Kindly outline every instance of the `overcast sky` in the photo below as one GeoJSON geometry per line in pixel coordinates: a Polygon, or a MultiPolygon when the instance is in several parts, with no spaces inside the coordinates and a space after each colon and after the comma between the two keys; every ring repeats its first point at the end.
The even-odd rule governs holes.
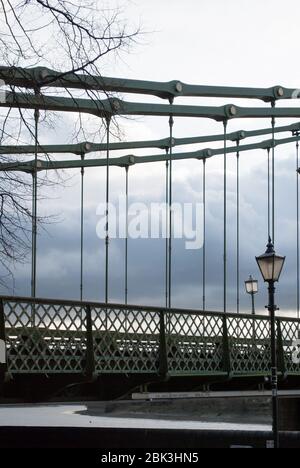
{"type": "MultiPolygon", "coordinates": [[[[146,33],[130,53],[103,64],[103,74],[110,76],[165,81],[176,79],[194,84],[266,87],[277,85],[300,88],[298,53],[300,5],[297,0],[185,0],[138,0],[127,2],[126,15],[132,24],[141,23],[146,33]]],[[[79,298],[80,226],[80,182],[79,171],[74,171],[65,185],[52,190],[51,199],[40,201],[40,212],[59,216],[61,222],[47,226],[47,231],[40,232],[38,242],[38,295],[42,297],[79,298]]],[[[255,262],[255,256],[264,252],[267,239],[267,153],[259,150],[241,154],[241,297],[243,310],[250,310],[250,300],[243,291],[243,281],[251,274],[259,279],[260,292],[257,298],[257,306],[262,312],[266,301],[266,289],[261,280],[255,262]]],[[[279,287],[278,304],[284,310],[293,312],[296,302],[295,250],[296,244],[296,197],[295,144],[276,150],[276,250],[288,257],[279,287]]],[[[207,229],[208,241],[207,264],[207,307],[211,310],[222,310],[223,200],[223,157],[216,157],[207,163],[207,229]]],[[[129,241],[129,302],[134,303],[158,305],[164,303],[164,240],[133,241],[129,241]]],[[[97,206],[105,197],[104,169],[86,171],[85,212],[85,272],[84,293],[85,299],[104,301],[104,243],[96,237],[97,206]]],[[[174,249],[173,306],[201,308],[202,292],[201,262],[202,251],[186,251],[183,242],[177,241],[174,249]]],[[[157,163],[143,167],[133,167],[130,171],[130,201],[164,201],[164,164],[157,163]]],[[[202,202],[202,164],[198,161],[174,163],[174,201],[202,202]]],[[[234,155],[228,157],[228,190],[229,310],[235,311],[236,285],[235,255],[236,243],[235,224],[236,220],[235,159],[234,155]]],[[[168,137],[168,118],[139,118],[134,121],[121,120],[126,140],[153,139],[168,137]]],[[[112,241],[110,263],[110,300],[120,302],[124,301],[124,241],[112,241]]],[[[174,126],[174,136],[178,137],[222,133],[222,124],[205,119],[177,119],[174,126]]],[[[20,295],[30,293],[30,265],[16,267],[14,293],[20,295]]],[[[43,131],[41,138],[44,143],[64,142],[71,116],[63,116],[60,132],[43,131]]],[[[111,196],[114,200],[125,188],[125,170],[114,168],[111,172],[111,196]]],[[[270,121],[237,120],[229,123],[229,130],[269,127],[270,121]]],[[[176,103],[223,105],[230,101],[211,99],[180,99],[176,103]]],[[[244,101],[244,105],[263,105],[255,101],[244,101]]],[[[150,101],[148,97],[138,96],[130,99],[150,101]]],[[[289,124],[292,120],[280,120],[277,125],[289,124]]],[[[148,151],[136,151],[137,155],[155,153],[148,151]]],[[[209,146],[196,145],[190,151],[209,146]]]]}

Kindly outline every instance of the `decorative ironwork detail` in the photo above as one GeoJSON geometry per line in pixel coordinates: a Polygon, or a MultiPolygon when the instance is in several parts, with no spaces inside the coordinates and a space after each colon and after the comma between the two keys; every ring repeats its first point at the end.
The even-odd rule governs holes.
{"type": "Polygon", "coordinates": [[[82,307],[59,304],[39,304],[28,302],[12,302],[4,302],[8,368],[11,373],[82,373],[85,365],[86,341],[84,321],[86,313],[82,307]]]}
{"type": "MultiPolygon", "coordinates": [[[[168,311],[156,308],[83,303],[74,303],[67,301],[38,300],[10,298],[2,298],[4,309],[6,350],[8,371],[12,374],[25,373],[68,373],[81,374],[92,373],[96,375],[122,373],[161,374],[162,370],[170,376],[199,375],[261,376],[270,374],[270,324],[268,316],[256,316],[177,310],[168,311]]],[[[277,342],[280,371],[285,374],[300,375],[300,364],[295,363],[293,357],[295,342],[298,338],[300,320],[277,318],[279,334],[277,342]]]]}
{"type": "Polygon", "coordinates": [[[204,374],[206,375],[224,373],[222,364],[223,360],[222,320],[222,316],[215,315],[211,316],[198,314],[169,312],[166,316],[166,331],[167,353],[169,372],[170,375],[175,374],[175,375],[186,374],[190,375],[194,374],[199,375],[204,374]]]}
{"type": "Polygon", "coordinates": [[[94,343],[95,369],[95,373],[150,373],[154,374],[158,373],[159,369],[160,329],[160,316],[159,312],[155,312],[131,309],[126,309],[111,307],[106,308],[102,307],[94,307],[91,312],[92,316],[94,343]]]}

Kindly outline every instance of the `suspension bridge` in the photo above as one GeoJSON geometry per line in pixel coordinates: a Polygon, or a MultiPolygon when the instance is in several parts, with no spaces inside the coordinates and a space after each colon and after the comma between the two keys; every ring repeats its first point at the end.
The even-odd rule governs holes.
{"type": "Polygon", "coordinates": [[[62,376],[68,384],[116,377],[119,385],[126,379],[129,387],[158,381],[163,386],[176,378],[187,383],[191,378],[206,383],[220,381],[226,383],[243,379],[255,379],[262,384],[270,374],[270,321],[268,316],[243,314],[240,309],[240,158],[242,153],[256,149],[266,152],[267,181],[266,188],[268,207],[266,215],[266,239],[270,236],[274,240],[276,232],[275,205],[275,193],[276,149],[282,145],[295,145],[295,174],[297,197],[297,211],[295,215],[297,227],[297,267],[296,276],[297,318],[277,318],[277,347],[279,374],[282,381],[299,381],[300,367],[293,358],[298,337],[300,301],[299,234],[299,182],[297,171],[299,163],[300,122],[282,126],[275,125],[278,119],[300,119],[300,108],[276,106],[277,101],[298,100],[300,93],[296,90],[277,86],[269,88],[245,88],[189,85],[178,81],[163,83],[61,73],[44,68],[29,69],[0,67],[0,77],[9,88],[0,107],[11,109],[30,109],[34,110],[35,132],[35,145],[0,146],[0,155],[35,155],[32,161],[15,160],[0,163],[0,171],[32,174],[32,246],[31,297],[0,297],[0,372],[3,392],[7,392],[19,378],[28,381],[38,376],[61,383],[62,376]],[[79,169],[81,174],[80,277],[78,302],[37,298],[38,174],[43,171],[58,171],[63,169],[79,169]],[[168,207],[166,221],[168,228],[163,265],[165,272],[165,301],[161,307],[137,306],[129,304],[128,273],[128,209],[130,168],[135,165],[165,162],[165,200],[168,207]],[[203,217],[202,292],[202,300],[198,310],[175,309],[172,302],[173,292],[173,164],[175,160],[200,160],[203,168],[202,190],[204,208],[203,217]],[[106,235],[103,247],[105,254],[105,292],[102,304],[86,301],[84,293],[84,196],[85,168],[104,168],[106,179],[106,235]],[[223,155],[223,284],[219,286],[223,297],[223,311],[212,311],[208,309],[206,289],[207,257],[207,165],[210,159],[223,155]],[[109,235],[110,169],[114,166],[123,168],[126,184],[126,231],[124,263],[124,304],[112,304],[110,300],[110,256],[109,235]],[[106,130],[106,143],[85,142],[65,145],[43,145],[39,138],[40,110],[91,114],[104,121],[106,130]],[[111,142],[111,120],[120,116],[140,116],[167,117],[169,125],[169,135],[164,139],[151,141],[111,142]],[[236,156],[236,278],[236,310],[228,311],[228,179],[227,160],[230,155],[236,156]],[[162,103],[136,103],[113,97],[102,100],[42,94],[43,89],[61,89],[120,93],[153,96],[167,102],[162,103]],[[216,135],[176,138],[174,128],[177,118],[211,119],[222,124],[222,132],[216,135]],[[264,104],[257,107],[241,107],[233,104],[217,106],[176,105],[175,99],[191,97],[258,100],[264,104]],[[271,127],[228,133],[228,122],[234,119],[270,119],[271,127]],[[209,148],[188,152],[176,152],[176,147],[221,142],[221,148],[209,148]],[[53,154],[72,154],[74,158],[67,160],[53,160],[53,154]],[[106,151],[106,158],[88,158],[88,154],[106,151]],[[132,153],[138,149],[149,149],[149,155],[137,156],[132,153]],[[115,157],[111,154],[116,150],[126,152],[125,156],[115,157]],[[249,144],[246,139],[263,137],[262,141],[249,144]],[[151,154],[151,149],[161,150],[161,154],[151,154]],[[278,138],[282,134],[288,134],[287,138],[278,138]]]}

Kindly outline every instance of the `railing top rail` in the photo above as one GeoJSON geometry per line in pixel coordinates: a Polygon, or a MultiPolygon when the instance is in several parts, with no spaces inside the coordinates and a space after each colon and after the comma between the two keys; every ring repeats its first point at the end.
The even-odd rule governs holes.
{"type": "MultiPolygon", "coordinates": [[[[168,312],[176,314],[214,316],[222,317],[225,315],[229,318],[253,318],[253,315],[249,314],[239,314],[232,312],[227,313],[216,311],[203,311],[195,309],[184,309],[178,308],[166,309],[165,307],[151,306],[145,306],[130,304],[127,305],[115,303],[110,303],[106,304],[101,302],[91,301],[66,300],[60,299],[38,298],[11,296],[5,296],[0,296],[0,301],[7,302],[38,304],[43,304],[82,307],[90,307],[94,308],[130,310],[145,312],[168,312]]],[[[300,319],[289,317],[278,317],[277,319],[281,321],[292,321],[300,323],[300,319]]],[[[266,315],[255,315],[255,319],[268,321],[269,317],[266,315]]]]}
{"type": "MultiPolygon", "coordinates": [[[[136,310],[154,312],[159,312],[167,310],[164,306],[145,306],[133,304],[128,304],[128,305],[117,303],[105,303],[94,301],[65,300],[63,299],[39,298],[35,298],[23,296],[8,296],[0,295],[0,301],[7,302],[27,302],[31,304],[38,304],[61,305],[65,305],[77,307],[112,308],[127,310],[136,310]]],[[[171,312],[198,314],[205,314],[209,315],[213,314],[222,315],[222,312],[212,311],[208,311],[204,312],[200,310],[186,309],[172,308],[171,312]]]]}

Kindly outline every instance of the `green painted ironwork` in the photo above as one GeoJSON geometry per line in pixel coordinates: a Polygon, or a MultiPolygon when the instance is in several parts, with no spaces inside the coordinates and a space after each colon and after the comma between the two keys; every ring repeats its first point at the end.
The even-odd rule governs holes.
{"type": "Polygon", "coordinates": [[[88,304],[85,309],[86,321],[86,366],[85,370],[87,375],[92,377],[94,375],[95,369],[94,343],[93,328],[92,316],[91,312],[91,308],[88,304]]]}
{"type": "MultiPolygon", "coordinates": [[[[270,322],[267,316],[240,315],[234,314],[119,305],[2,297],[2,311],[4,316],[8,371],[12,374],[62,374],[67,373],[88,375],[108,373],[133,373],[177,376],[194,375],[235,377],[270,375],[270,322]]],[[[179,81],[172,81],[167,83],[65,74],[42,68],[29,69],[0,67],[0,78],[11,87],[18,86],[22,88],[68,88],[151,95],[168,100],[172,105],[164,104],[128,102],[117,98],[99,99],[86,99],[17,92],[7,92],[5,102],[0,102],[0,107],[18,108],[62,112],[87,113],[109,121],[112,116],[124,116],[135,115],[209,118],[224,123],[231,119],[244,118],[280,118],[300,118],[300,107],[274,107],[275,100],[300,98],[300,92],[278,86],[267,88],[249,88],[188,85],[179,81]],[[173,99],[180,96],[238,98],[251,98],[273,103],[273,107],[239,107],[232,104],[213,106],[173,105],[173,99]]],[[[156,147],[166,150],[175,146],[223,140],[224,136],[218,135],[173,140],[172,135],[168,139],[146,142],[115,143],[104,146],[86,142],[76,145],[64,145],[1,147],[0,154],[57,153],[68,152],[82,156],[90,152],[114,149],[128,149],[156,147]]],[[[106,166],[108,171],[110,165],[126,167],[134,164],[169,161],[170,154],[137,157],[132,155],[116,158],[63,161],[39,160],[24,162],[14,162],[0,165],[1,171],[22,171],[32,173],[37,170],[50,170],[106,166]]],[[[225,135],[225,149],[208,149],[187,153],[172,154],[172,160],[198,159],[203,160],[218,155],[236,153],[236,146],[228,148],[226,144],[227,140],[238,141],[243,139],[272,133],[272,140],[239,146],[239,152],[257,149],[268,149],[300,140],[298,136],[274,141],[274,134],[282,131],[299,132],[300,124],[296,123],[290,126],[246,132],[241,131],[225,135]]],[[[281,375],[300,375],[300,367],[292,358],[294,340],[298,339],[299,319],[277,319],[277,344],[281,375]]]]}
{"type": "MultiPolygon", "coordinates": [[[[107,161],[103,159],[66,160],[60,161],[44,160],[38,159],[38,171],[48,170],[69,169],[95,167],[107,167],[107,161]]],[[[168,154],[157,155],[137,156],[131,155],[120,157],[110,158],[108,162],[109,166],[124,167],[131,166],[137,164],[141,164],[157,162],[165,162],[169,160],[168,154]]],[[[205,149],[193,152],[181,153],[175,153],[171,156],[173,160],[179,160],[196,159],[201,160],[224,154],[224,148],[216,149],[205,149]]],[[[35,166],[35,161],[29,161],[25,162],[0,163],[0,171],[9,171],[32,172],[35,166]]],[[[271,148],[273,144],[273,140],[265,140],[263,142],[239,146],[239,153],[243,152],[261,149],[267,149],[271,148]]],[[[287,144],[293,143],[299,140],[298,136],[277,140],[274,143],[275,147],[287,144]]],[[[227,155],[236,153],[236,146],[231,147],[227,147],[225,151],[227,155]]]]}
{"type": "MultiPolygon", "coordinates": [[[[254,376],[268,376],[270,372],[270,322],[268,316],[260,316],[187,310],[165,310],[165,308],[130,306],[112,304],[88,303],[22,298],[3,297],[8,372],[12,374],[73,374],[94,375],[123,373],[130,374],[147,374],[175,376],[226,376],[231,377],[254,376]],[[32,323],[31,314],[33,305],[35,310],[34,323],[32,323]]],[[[279,370],[282,375],[300,375],[300,365],[294,363],[292,358],[294,342],[298,338],[299,320],[290,318],[277,318],[277,344],[279,360],[279,370]]]]}
{"type": "MultiPolygon", "coordinates": [[[[69,153],[77,155],[87,154],[95,152],[103,152],[107,150],[107,143],[94,143],[88,141],[76,144],[56,145],[40,145],[37,149],[39,154],[65,154],[69,153]]],[[[170,138],[163,138],[165,139],[154,140],[123,142],[109,143],[109,151],[136,149],[155,148],[167,150],[170,146],[170,138]]],[[[180,138],[172,138],[172,145],[173,147],[223,141],[224,139],[224,134],[212,135],[194,137],[180,138]]],[[[235,132],[227,133],[226,138],[229,141],[240,141],[249,138],[257,137],[270,134],[274,131],[271,127],[252,131],[239,130],[235,132]]],[[[0,148],[0,154],[31,154],[35,152],[36,147],[32,145],[2,145],[0,148]]],[[[279,133],[290,132],[294,133],[300,131],[300,123],[296,123],[291,125],[276,127],[274,132],[279,133]]]]}
{"type": "Polygon", "coordinates": [[[183,96],[198,97],[213,97],[258,99],[268,102],[283,99],[295,99],[295,89],[290,89],[279,86],[267,88],[232,87],[191,85],[175,80],[168,82],[158,82],[115,78],[69,73],[58,72],[44,67],[37,67],[32,69],[17,67],[10,67],[0,66],[0,78],[8,85],[28,88],[41,87],[56,87],[94,90],[109,92],[132,93],[150,95],[169,100],[175,97],[183,96]]]}
{"type": "MultiPolygon", "coordinates": [[[[129,102],[115,98],[102,100],[92,99],[57,97],[42,95],[36,95],[25,93],[7,92],[5,101],[0,102],[0,107],[18,108],[61,112],[86,113],[105,119],[114,116],[170,116],[170,105],[166,104],[158,104],[129,102]]],[[[231,104],[223,106],[203,106],[181,105],[172,105],[172,113],[173,117],[182,117],[205,118],[211,119],[217,121],[222,121],[230,119],[244,119],[249,118],[253,119],[270,118],[300,118],[300,108],[294,107],[279,107],[275,108],[255,107],[242,107],[231,104]]]]}

